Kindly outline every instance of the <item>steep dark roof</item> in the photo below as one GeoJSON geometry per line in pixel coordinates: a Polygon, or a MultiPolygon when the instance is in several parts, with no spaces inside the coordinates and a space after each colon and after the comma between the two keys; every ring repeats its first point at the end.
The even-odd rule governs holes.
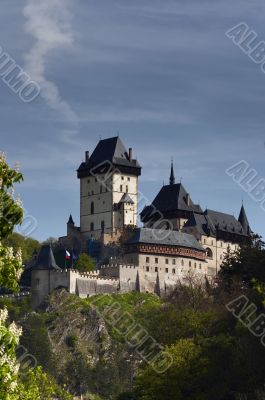
{"type": "Polygon", "coordinates": [[[223,213],[211,210],[205,210],[205,215],[210,217],[210,219],[215,227],[222,231],[225,231],[231,233],[244,234],[242,227],[242,225],[236,219],[233,215],[223,213]]]}
{"type": "Polygon", "coordinates": [[[163,245],[167,245],[174,246],[185,247],[202,251],[204,251],[204,249],[196,239],[193,235],[177,231],[171,230],[163,230],[144,228],[137,228],[134,233],[133,237],[128,240],[127,244],[136,244],[141,243],[163,245]]]}
{"type": "Polygon", "coordinates": [[[243,204],[242,205],[239,216],[238,220],[241,224],[245,233],[248,235],[250,235],[251,231],[250,227],[243,204]]]}
{"type": "Polygon", "coordinates": [[[169,181],[170,185],[174,185],[175,183],[175,177],[174,170],[173,161],[171,164],[171,170],[170,177],[169,181]]]}
{"type": "Polygon", "coordinates": [[[222,232],[226,232],[235,235],[248,236],[240,222],[236,220],[236,218],[232,215],[211,210],[206,210],[203,215],[194,214],[190,216],[189,220],[185,223],[184,229],[187,227],[196,227],[198,232],[203,235],[216,236],[217,231],[222,232]]]}
{"type": "Polygon", "coordinates": [[[70,214],[68,222],[68,224],[73,224],[74,226],[74,222],[71,214],[70,214]]]}
{"type": "Polygon", "coordinates": [[[35,261],[31,267],[34,270],[60,270],[56,263],[51,245],[43,245],[41,248],[35,261]]]}
{"type": "Polygon", "coordinates": [[[179,210],[184,211],[200,213],[204,213],[199,205],[195,205],[190,198],[188,203],[188,194],[184,187],[181,183],[177,183],[179,184],[166,185],[162,187],[162,188],[154,200],[151,206],[145,207],[141,213],[141,217],[143,222],[149,219],[150,214],[152,214],[156,210],[163,214],[170,212],[175,212],[179,210]]]}
{"type": "Polygon", "coordinates": [[[106,139],[100,140],[88,161],[81,163],[81,164],[78,170],[78,177],[87,176],[98,166],[104,167],[104,165],[109,166],[110,164],[116,167],[125,168],[128,170],[128,173],[139,175],[141,174],[141,167],[136,159],[130,159],[129,153],[126,149],[123,143],[119,137],[114,137],[106,139]]]}

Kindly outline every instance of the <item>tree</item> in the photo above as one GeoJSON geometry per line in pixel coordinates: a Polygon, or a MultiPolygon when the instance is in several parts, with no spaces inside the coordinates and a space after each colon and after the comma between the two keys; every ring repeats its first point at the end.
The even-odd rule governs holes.
{"type": "Polygon", "coordinates": [[[75,267],[78,271],[83,272],[87,272],[95,270],[95,263],[93,259],[89,255],[85,253],[81,253],[75,265],[75,267]]]}
{"type": "Polygon", "coordinates": [[[17,399],[15,392],[17,388],[18,384],[18,375],[19,365],[16,360],[15,348],[18,344],[20,335],[21,335],[21,330],[17,328],[13,322],[9,327],[6,326],[6,322],[8,315],[8,313],[6,309],[3,310],[0,310],[0,375],[0,396],[1,400],[13,400],[17,399]]]}
{"type": "Polygon", "coordinates": [[[2,153],[0,153],[0,228],[0,287],[3,287],[18,291],[19,287],[18,282],[22,272],[22,258],[21,249],[14,253],[13,249],[4,245],[3,240],[13,233],[15,225],[22,223],[23,217],[23,211],[20,199],[14,199],[14,184],[19,183],[23,180],[23,176],[17,169],[13,169],[9,167],[6,160],[6,156],[2,153]]]}
{"type": "Polygon", "coordinates": [[[30,237],[25,237],[15,232],[3,241],[4,245],[11,247],[17,252],[21,248],[22,258],[24,264],[28,262],[32,259],[33,254],[37,252],[40,248],[41,244],[37,240],[30,237]]]}

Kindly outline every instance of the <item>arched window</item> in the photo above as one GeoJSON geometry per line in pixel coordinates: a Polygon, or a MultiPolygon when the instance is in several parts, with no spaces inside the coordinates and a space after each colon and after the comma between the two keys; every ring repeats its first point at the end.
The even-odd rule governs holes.
{"type": "Polygon", "coordinates": [[[94,223],[91,223],[90,226],[90,230],[93,231],[94,231],[94,223]]]}
{"type": "Polygon", "coordinates": [[[213,254],[211,249],[210,248],[206,248],[206,257],[211,258],[213,258],[213,254]]]}
{"type": "Polygon", "coordinates": [[[91,202],[91,214],[94,214],[94,202],[91,202]]]}

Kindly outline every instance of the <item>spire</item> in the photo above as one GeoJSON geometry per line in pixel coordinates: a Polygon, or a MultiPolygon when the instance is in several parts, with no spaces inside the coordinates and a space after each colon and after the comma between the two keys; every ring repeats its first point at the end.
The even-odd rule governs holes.
{"type": "Polygon", "coordinates": [[[174,172],[173,159],[171,162],[171,168],[170,181],[169,179],[170,185],[174,185],[175,183],[175,177],[174,172]]]}
{"type": "Polygon", "coordinates": [[[74,222],[71,214],[70,213],[69,219],[67,224],[73,224],[74,226],[74,222]]]}
{"type": "Polygon", "coordinates": [[[250,231],[251,232],[249,224],[244,207],[244,205],[242,204],[238,220],[241,224],[244,232],[245,233],[249,235],[250,235],[250,231]]]}

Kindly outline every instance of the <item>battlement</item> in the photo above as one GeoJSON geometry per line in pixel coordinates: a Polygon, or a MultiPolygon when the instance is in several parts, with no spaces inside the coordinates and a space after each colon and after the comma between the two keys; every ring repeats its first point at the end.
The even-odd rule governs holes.
{"type": "Polygon", "coordinates": [[[110,264],[108,265],[103,265],[101,266],[101,270],[113,268],[118,268],[116,269],[120,268],[129,269],[134,269],[138,268],[138,266],[131,264],[110,264]]]}

